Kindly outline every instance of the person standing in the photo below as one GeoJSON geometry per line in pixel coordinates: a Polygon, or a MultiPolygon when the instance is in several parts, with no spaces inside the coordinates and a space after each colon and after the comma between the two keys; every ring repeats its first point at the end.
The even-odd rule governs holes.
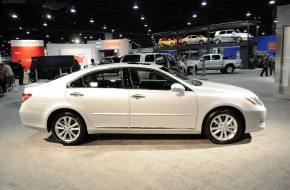
{"type": "Polygon", "coordinates": [[[268,77],[268,73],[269,59],[269,54],[267,53],[264,58],[263,65],[263,69],[260,75],[262,78],[264,73],[265,72],[266,77],[268,77]]]}
{"type": "Polygon", "coordinates": [[[272,76],[272,70],[275,76],[275,52],[273,52],[273,53],[270,57],[269,59],[270,63],[270,67],[269,65],[270,69],[270,76],[272,76]]]}
{"type": "Polygon", "coordinates": [[[6,83],[8,86],[8,91],[11,91],[13,87],[13,85],[15,81],[14,72],[13,74],[12,68],[8,65],[4,63],[2,63],[0,64],[2,68],[2,64],[3,66],[3,73],[2,73],[4,77],[5,85],[3,91],[4,89],[4,93],[6,89],[6,83]]]}
{"type": "Polygon", "coordinates": [[[18,70],[19,81],[19,85],[25,85],[23,84],[24,72],[24,68],[22,64],[21,60],[18,60],[17,68],[18,70]]]}

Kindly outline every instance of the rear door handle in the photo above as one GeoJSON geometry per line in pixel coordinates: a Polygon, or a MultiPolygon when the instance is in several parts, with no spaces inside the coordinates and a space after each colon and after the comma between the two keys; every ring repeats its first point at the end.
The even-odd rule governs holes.
{"type": "Polygon", "coordinates": [[[75,92],[70,94],[72,96],[78,97],[85,96],[81,93],[79,92],[75,92]]]}
{"type": "Polygon", "coordinates": [[[136,95],[131,95],[131,98],[139,99],[144,98],[146,97],[140,94],[134,94],[136,95]]]}

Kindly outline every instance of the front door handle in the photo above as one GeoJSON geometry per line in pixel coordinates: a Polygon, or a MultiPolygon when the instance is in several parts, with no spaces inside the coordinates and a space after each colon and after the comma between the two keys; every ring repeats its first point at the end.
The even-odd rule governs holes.
{"type": "Polygon", "coordinates": [[[72,96],[78,97],[85,96],[81,93],[79,92],[75,92],[70,94],[72,96]]]}
{"type": "Polygon", "coordinates": [[[139,99],[144,98],[146,97],[140,94],[134,94],[136,95],[131,95],[131,98],[139,99]]]}

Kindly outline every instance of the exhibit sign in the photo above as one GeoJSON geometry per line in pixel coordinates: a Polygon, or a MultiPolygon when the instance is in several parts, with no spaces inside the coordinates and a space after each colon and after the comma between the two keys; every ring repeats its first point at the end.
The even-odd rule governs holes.
{"type": "Polygon", "coordinates": [[[268,50],[275,50],[276,48],[276,42],[268,42],[268,50]]]}
{"type": "Polygon", "coordinates": [[[30,68],[31,66],[31,57],[40,56],[44,56],[44,44],[43,40],[11,40],[11,46],[12,58],[12,62],[16,62],[19,60],[23,61],[22,62],[22,64],[26,70],[30,68]]]}
{"type": "Polygon", "coordinates": [[[74,48],[76,49],[61,49],[60,54],[61,55],[74,55],[74,58],[78,61],[81,66],[81,68],[85,68],[86,67],[90,64],[90,58],[92,57],[91,53],[91,49],[80,49],[74,48]]]}

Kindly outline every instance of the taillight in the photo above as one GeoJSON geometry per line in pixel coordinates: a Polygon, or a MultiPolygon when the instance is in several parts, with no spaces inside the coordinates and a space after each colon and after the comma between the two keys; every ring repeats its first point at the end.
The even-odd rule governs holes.
{"type": "Polygon", "coordinates": [[[27,100],[33,95],[29,93],[23,93],[22,96],[23,103],[27,100]]]}

